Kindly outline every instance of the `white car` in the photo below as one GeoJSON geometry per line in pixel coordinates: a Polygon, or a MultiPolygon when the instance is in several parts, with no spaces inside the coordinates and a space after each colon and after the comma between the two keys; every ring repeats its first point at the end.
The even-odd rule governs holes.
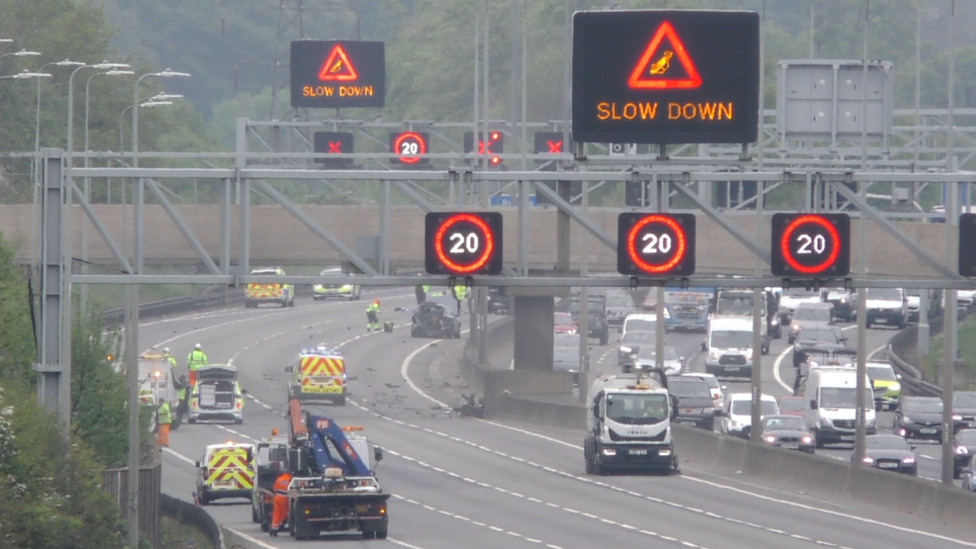
{"type": "MultiPolygon", "coordinates": [[[[651,344],[640,348],[634,365],[634,369],[648,372],[657,366],[657,348],[651,344]]],[[[684,358],[679,356],[673,347],[665,347],[663,364],[666,376],[675,376],[680,374],[683,366],[684,358]]],[[[624,366],[625,373],[628,373],[628,367],[624,366]]]]}
{"type": "MultiPolygon", "coordinates": [[[[747,438],[750,434],[752,419],[751,413],[752,399],[751,393],[733,393],[728,395],[720,424],[720,433],[747,438]]],[[[769,415],[779,415],[778,403],[772,395],[761,394],[761,419],[769,415]]]]}

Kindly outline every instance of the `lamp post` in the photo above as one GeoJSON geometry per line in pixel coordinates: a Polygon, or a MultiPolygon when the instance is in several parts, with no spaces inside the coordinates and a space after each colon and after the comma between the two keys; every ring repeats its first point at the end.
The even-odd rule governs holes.
{"type": "Polygon", "coordinates": [[[133,167],[138,167],[138,160],[137,158],[139,146],[138,139],[138,112],[139,108],[138,91],[140,83],[145,79],[151,77],[169,78],[172,77],[191,77],[189,73],[173,71],[168,68],[162,71],[153,73],[148,73],[141,76],[136,80],[134,87],[132,117],[132,163],[133,167]]]}
{"type": "Polygon", "coordinates": [[[66,167],[68,176],[70,179],[73,160],[73,79],[78,72],[87,68],[93,68],[99,70],[127,69],[131,67],[127,64],[119,63],[111,63],[104,61],[97,64],[79,66],[74,69],[69,77],[68,88],[68,117],[67,140],[66,167]]]}
{"type": "MultiPolygon", "coordinates": [[[[129,70],[111,69],[103,72],[97,72],[89,77],[85,85],[84,146],[85,155],[84,162],[84,167],[89,167],[89,125],[90,85],[92,80],[99,76],[109,76],[134,75],[134,71],[129,70]]],[[[81,267],[83,275],[88,273],[88,223],[83,219],[81,230],[81,256],[82,262],[81,267]]],[[[87,285],[81,285],[80,290],[79,305],[83,313],[87,307],[87,285]]],[[[83,192],[85,200],[91,203],[91,188],[90,177],[85,176],[83,186],[83,192]]]]}
{"type": "MultiPolygon", "coordinates": [[[[180,98],[181,96],[176,97],[165,94],[159,94],[159,95],[144,99],[139,104],[139,108],[154,107],[167,105],[171,105],[174,103],[168,100],[158,100],[159,98],[164,97],[180,98]]],[[[119,133],[120,151],[124,151],[124,131],[123,123],[126,113],[133,109],[134,105],[130,105],[124,108],[120,115],[119,124],[119,133]]]]}
{"type": "Polygon", "coordinates": [[[9,52],[4,54],[0,54],[0,60],[6,57],[12,56],[19,57],[34,56],[38,56],[43,55],[39,52],[26,50],[27,49],[22,49],[15,52],[9,52]]]}
{"type": "MultiPolygon", "coordinates": [[[[38,79],[36,95],[36,110],[35,133],[35,147],[34,151],[35,155],[35,186],[37,183],[36,179],[37,169],[37,158],[40,146],[40,123],[41,101],[41,92],[40,79],[38,79]]],[[[39,72],[43,73],[44,69],[50,66],[56,66],[60,67],[67,66],[73,66],[77,67],[84,66],[85,63],[64,59],[66,60],[47,63],[42,66],[39,72]]]]}

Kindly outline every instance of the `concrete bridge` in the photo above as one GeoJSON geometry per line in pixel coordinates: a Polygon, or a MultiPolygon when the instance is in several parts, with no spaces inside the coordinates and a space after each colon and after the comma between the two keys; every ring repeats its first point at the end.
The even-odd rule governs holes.
{"type": "MultiPolygon", "coordinates": [[[[344,257],[279,206],[250,206],[250,265],[274,265],[319,267],[342,264],[344,257]]],[[[696,275],[732,274],[755,275],[756,256],[727,230],[699,210],[697,214],[696,275]]],[[[867,264],[869,276],[881,278],[945,278],[879,224],[867,220],[867,264]]],[[[143,255],[146,266],[201,264],[201,259],[160,206],[145,205],[143,255]]],[[[300,210],[349,248],[355,251],[357,236],[380,234],[380,206],[303,205],[300,210]]],[[[424,210],[415,206],[394,206],[390,208],[390,267],[422,267],[424,258],[424,210]]],[[[528,244],[525,253],[530,269],[551,270],[556,263],[557,210],[553,208],[531,208],[527,215],[528,244]]],[[[221,247],[221,214],[219,205],[175,206],[181,218],[212,258],[219,258],[221,247]]],[[[0,231],[17,245],[17,261],[30,263],[33,240],[31,205],[0,205],[0,231]]],[[[948,238],[946,224],[897,221],[894,225],[921,249],[942,262],[948,257],[947,248],[956,238],[948,238]]],[[[116,242],[131,254],[132,208],[118,205],[93,205],[93,210],[116,242]]],[[[768,211],[758,220],[756,212],[729,212],[721,217],[768,251],[770,245],[768,211]]],[[[590,235],[586,259],[591,272],[616,273],[616,252],[590,235]]],[[[504,216],[504,256],[507,265],[515,265],[518,258],[519,230],[517,208],[499,207],[504,216]]],[[[112,253],[92,226],[88,228],[88,258],[92,263],[118,267],[112,253]]],[[[613,239],[616,235],[618,214],[628,210],[618,208],[588,208],[587,217],[613,239]]],[[[577,223],[570,223],[570,265],[576,270],[582,261],[583,228],[577,223]]],[[[237,264],[241,248],[240,209],[231,208],[230,263],[237,264]]],[[[80,259],[82,247],[82,224],[87,221],[79,206],[74,206],[71,216],[73,228],[72,256],[80,259]]],[[[852,219],[852,271],[856,271],[861,253],[859,219],[852,219]]],[[[769,276],[768,265],[763,265],[763,276],[769,276]]],[[[956,265],[946,265],[954,273],[956,265]]]]}

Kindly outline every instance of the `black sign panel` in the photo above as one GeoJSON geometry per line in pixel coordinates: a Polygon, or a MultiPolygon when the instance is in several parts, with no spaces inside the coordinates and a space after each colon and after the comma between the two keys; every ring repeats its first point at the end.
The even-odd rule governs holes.
{"type": "Polygon", "coordinates": [[[313,135],[313,152],[326,154],[328,156],[318,157],[313,160],[317,163],[321,163],[331,165],[349,165],[353,163],[354,159],[350,157],[338,156],[354,152],[354,137],[352,133],[346,132],[315,132],[313,135]]]}
{"type": "Polygon", "coordinates": [[[976,277],[976,214],[972,213],[961,213],[959,220],[958,266],[958,271],[961,276],[972,277],[976,277]]]}
{"type": "Polygon", "coordinates": [[[324,41],[300,40],[291,42],[290,61],[291,107],[328,108],[383,107],[385,102],[385,51],[383,42],[365,41],[324,41]]]}
{"type": "Polygon", "coordinates": [[[498,212],[431,212],[425,216],[425,267],[428,274],[445,274],[463,276],[482,274],[493,275],[500,274],[503,266],[502,245],[502,214],[498,212]]]}
{"type": "MultiPolygon", "coordinates": [[[[500,166],[502,163],[502,159],[496,155],[504,153],[504,134],[499,131],[492,130],[487,133],[488,140],[487,153],[489,156],[489,166],[500,166]]],[[[478,155],[485,155],[486,151],[483,139],[483,134],[479,131],[477,143],[477,149],[475,149],[475,141],[474,132],[469,131],[464,134],[463,142],[464,152],[469,153],[477,152],[478,155]]],[[[480,166],[480,159],[478,163],[480,166]]]]}
{"type": "Polygon", "coordinates": [[[577,12],[574,16],[573,43],[573,140],[579,142],[645,143],[748,143],[756,140],[758,132],[759,90],[759,15],[754,12],[724,11],[649,11],[577,12]]]}
{"type": "Polygon", "coordinates": [[[618,216],[618,239],[617,252],[618,272],[625,275],[676,276],[691,276],[695,269],[695,241],[696,217],[692,214],[634,213],[623,213],[618,216]]]}
{"type": "Polygon", "coordinates": [[[850,217],[846,214],[781,214],[773,214],[772,222],[771,269],[773,275],[791,278],[842,277],[848,275],[850,270],[850,217]]]}
{"type": "MultiPolygon", "coordinates": [[[[536,132],[534,135],[534,153],[539,154],[555,154],[573,152],[573,147],[571,139],[567,142],[562,132],[536,132]]],[[[553,162],[537,158],[536,163],[553,162]]]]}
{"type": "Polygon", "coordinates": [[[408,131],[404,132],[390,133],[390,151],[395,154],[392,163],[410,166],[425,166],[430,164],[429,159],[419,156],[430,152],[429,149],[429,135],[425,132],[419,132],[408,131]]]}

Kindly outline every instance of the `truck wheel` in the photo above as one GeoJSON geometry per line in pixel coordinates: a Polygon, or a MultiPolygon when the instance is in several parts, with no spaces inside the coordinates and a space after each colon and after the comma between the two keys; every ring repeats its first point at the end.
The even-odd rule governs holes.
{"type": "Polygon", "coordinates": [[[609,337],[609,335],[608,331],[604,331],[604,332],[600,334],[599,340],[601,346],[606,345],[607,345],[609,337]]]}
{"type": "Polygon", "coordinates": [[[388,530],[385,527],[380,529],[375,532],[375,537],[378,539],[386,539],[388,530]]]}
{"type": "Polygon", "coordinates": [[[345,395],[341,395],[339,396],[334,398],[333,403],[340,406],[345,406],[346,402],[346,397],[345,395]]]}

